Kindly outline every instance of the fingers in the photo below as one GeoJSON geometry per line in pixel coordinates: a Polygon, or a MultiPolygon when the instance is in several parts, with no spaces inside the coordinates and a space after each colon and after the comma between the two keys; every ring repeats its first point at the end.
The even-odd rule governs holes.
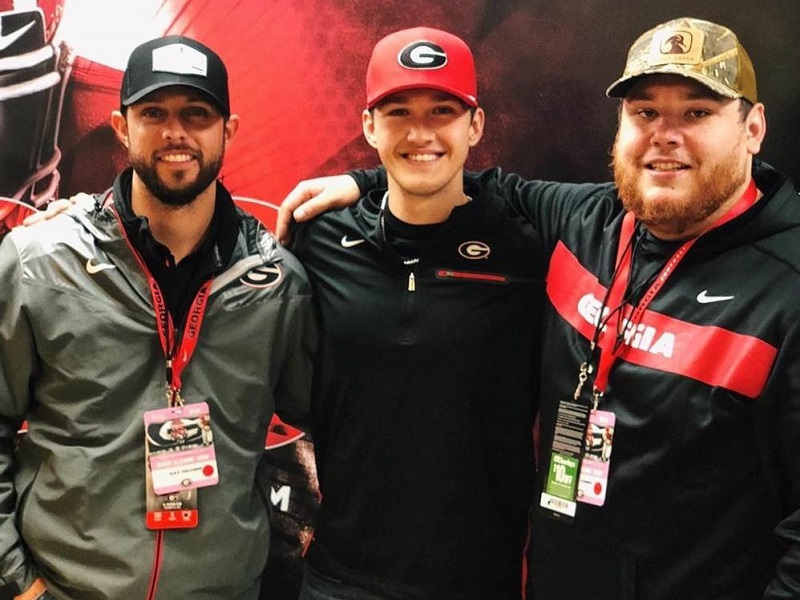
{"type": "Polygon", "coordinates": [[[57,199],[59,200],[54,200],[47,204],[46,209],[42,211],[35,212],[25,218],[22,222],[22,226],[30,226],[37,223],[52,219],[55,216],[69,209],[72,205],[71,200],[65,199],[57,199]]]}
{"type": "Polygon", "coordinates": [[[41,577],[37,577],[31,585],[21,594],[14,596],[14,600],[35,600],[43,596],[47,590],[46,585],[41,577]]]}
{"type": "Polygon", "coordinates": [[[93,195],[85,193],[79,193],[67,199],[57,199],[48,203],[45,210],[39,211],[32,214],[25,218],[22,223],[23,226],[29,226],[40,222],[49,220],[66,211],[74,205],[80,205],[87,208],[91,208],[94,204],[95,200],[93,195]]]}
{"type": "Polygon", "coordinates": [[[329,210],[345,206],[350,203],[343,197],[340,189],[338,185],[335,187],[326,187],[322,189],[315,195],[311,197],[293,212],[294,219],[298,222],[309,220],[318,215],[329,210]]]}
{"type": "Polygon", "coordinates": [[[294,218],[293,214],[299,206],[314,196],[316,187],[314,184],[315,180],[306,180],[299,182],[284,199],[280,204],[276,221],[276,235],[279,241],[284,244],[288,243],[289,239],[290,229],[294,218]]]}
{"type": "Polygon", "coordinates": [[[281,243],[288,243],[291,225],[293,221],[300,222],[308,220],[325,211],[346,206],[356,201],[360,193],[359,189],[353,178],[347,175],[338,175],[307,180],[300,182],[284,199],[281,203],[276,224],[276,234],[281,243]]]}

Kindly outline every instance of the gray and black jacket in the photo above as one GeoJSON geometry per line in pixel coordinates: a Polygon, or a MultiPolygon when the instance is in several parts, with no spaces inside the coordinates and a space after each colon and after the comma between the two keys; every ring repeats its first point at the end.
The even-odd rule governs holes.
{"type": "Polygon", "coordinates": [[[198,345],[182,376],[185,401],[209,403],[220,479],[219,485],[198,490],[200,522],[196,528],[155,532],[145,528],[144,411],[166,407],[164,355],[160,344],[148,280],[124,236],[110,202],[88,211],[78,207],[45,223],[11,232],[0,246],[0,436],[0,582],[13,594],[41,575],[55,599],[255,599],[269,546],[268,504],[255,478],[264,447],[266,427],[275,411],[287,422],[302,424],[307,418],[316,327],[305,270],[252,218],[237,210],[239,234],[231,260],[213,280],[198,345]],[[16,429],[27,418],[29,432],[14,449],[16,429]]]}

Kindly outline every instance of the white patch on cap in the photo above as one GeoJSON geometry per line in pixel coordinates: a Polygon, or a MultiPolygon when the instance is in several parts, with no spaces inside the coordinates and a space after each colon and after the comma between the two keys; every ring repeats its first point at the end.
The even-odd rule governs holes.
{"type": "Polygon", "coordinates": [[[152,55],[152,71],[166,72],[178,74],[207,76],[207,56],[198,50],[181,43],[177,43],[162,47],[153,50],[152,55]]]}
{"type": "Polygon", "coordinates": [[[704,32],[695,28],[687,27],[683,28],[670,28],[657,33],[653,38],[650,53],[649,63],[653,65],[666,64],[699,64],[702,60],[702,51],[704,40],[704,32]]]}

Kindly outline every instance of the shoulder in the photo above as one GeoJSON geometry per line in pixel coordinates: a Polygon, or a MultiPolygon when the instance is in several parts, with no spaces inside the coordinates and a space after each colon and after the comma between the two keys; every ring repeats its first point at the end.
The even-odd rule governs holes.
{"type": "Polygon", "coordinates": [[[65,212],[48,220],[29,226],[21,226],[14,229],[3,239],[3,246],[16,248],[20,255],[26,257],[32,257],[48,255],[62,250],[80,240],[83,228],[73,217],[65,212]]]}
{"type": "Polygon", "coordinates": [[[365,198],[361,198],[357,203],[347,207],[322,213],[307,221],[296,225],[292,233],[291,250],[303,258],[308,252],[313,252],[314,248],[322,248],[332,241],[337,243],[346,236],[368,237],[371,226],[367,221],[375,219],[365,219],[365,214],[369,218],[368,206],[364,206],[365,198]]]}
{"type": "MultiPolygon", "coordinates": [[[[97,238],[102,232],[86,228],[83,223],[67,213],[62,213],[49,220],[27,227],[17,227],[5,237],[0,245],[0,276],[7,285],[15,272],[20,282],[38,286],[55,287],[80,292],[85,290],[88,283],[87,261],[93,260],[102,251],[97,238]]],[[[108,262],[104,259],[98,262],[108,262]]]]}
{"type": "Polygon", "coordinates": [[[239,253],[235,253],[231,271],[238,271],[244,269],[248,274],[249,280],[257,281],[260,277],[266,282],[277,278],[286,283],[292,283],[292,288],[296,291],[303,293],[308,290],[308,279],[305,268],[291,251],[279,243],[274,234],[255,218],[244,211],[239,211],[240,234],[243,241],[239,253]]]}
{"type": "Polygon", "coordinates": [[[590,212],[613,212],[618,210],[618,201],[615,186],[611,183],[569,183],[539,180],[528,180],[516,174],[505,174],[499,167],[478,173],[468,173],[465,177],[465,184],[468,194],[474,197],[480,195],[508,204],[517,212],[533,223],[539,228],[550,229],[574,216],[590,212]]]}
{"type": "Polygon", "coordinates": [[[800,274],[800,193],[787,178],[777,179],[772,180],[772,186],[764,185],[765,181],[759,181],[759,188],[764,188],[766,197],[754,207],[757,216],[749,222],[748,234],[758,249],[785,265],[795,273],[800,274]]]}
{"type": "Polygon", "coordinates": [[[609,182],[599,183],[580,183],[530,179],[518,174],[505,172],[498,166],[478,172],[465,172],[465,185],[468,190],[498,193],[522,192],[541,195],[579,196],[583,197],[609,194],[614,195],[615,189],[613,184],[609,182]]]}

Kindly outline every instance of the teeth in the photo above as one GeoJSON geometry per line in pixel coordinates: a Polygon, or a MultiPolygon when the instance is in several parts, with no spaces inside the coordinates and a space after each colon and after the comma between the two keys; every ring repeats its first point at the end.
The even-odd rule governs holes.
{"type": "Polygon", "coordinates": [[[408,154],[408,158],[413,161],[424,162],[430,162],[435,160],[438,158],[438,154],[408,154]]]}
{"type": "Polygon", "coordinates": [[[669,162],[665,161],[663,162],[658,162],[650,163],[650,168],[659,171],[671,171],[683,169],[684,165],[680,163],[676,162],[669,162]]]}
{"type": "Polygon", "coordinates": [[[165,155],[160,158],[166,162],[171,162],[175,163],[180,162],[186,162],[192,159],[192,156],[189,154],[168,154],[170,155],[165,155]]]}

